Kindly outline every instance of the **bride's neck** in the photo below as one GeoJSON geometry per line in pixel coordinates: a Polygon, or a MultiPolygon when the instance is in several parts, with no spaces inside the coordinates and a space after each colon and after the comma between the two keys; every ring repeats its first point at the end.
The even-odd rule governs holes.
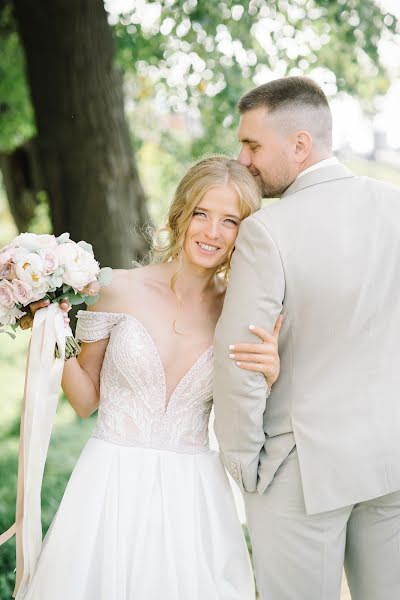
{"type": "Polygon", "coordinates": [[[175,262],[171,271],[171,280],[176,272],[176,276],[174,282],[174,288],[177,295],[182,301],[190,301],[190,299],[200,299],[211,292],[215,291],[216,287],[216,281],[215,270],[194,267],[190,264],[186,264],[184,262],[180,265],[175,262]]]}

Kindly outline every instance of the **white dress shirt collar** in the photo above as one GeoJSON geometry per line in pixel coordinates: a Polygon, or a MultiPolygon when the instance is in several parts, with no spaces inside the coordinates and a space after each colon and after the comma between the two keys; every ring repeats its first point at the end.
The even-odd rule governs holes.
{"type": "Polygon", "coordinates": [[[308,173],[323,167],[328,166],[339,164],[339,160],[335,157],[331,157],[327,159],[326,159],[314,164],[298,174],[297,179],[308,173]]]}

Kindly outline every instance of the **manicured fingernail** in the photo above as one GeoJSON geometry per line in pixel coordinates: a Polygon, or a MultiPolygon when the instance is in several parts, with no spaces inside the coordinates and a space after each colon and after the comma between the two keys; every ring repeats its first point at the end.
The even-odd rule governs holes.
{"type": "Polygon", "coordinates": [[[234,345],[230,345],[229,348],[229,350],[234,350],[235,346],[234,345]]]}
{"type": "Polygon", "coordinates": [[[249,325],[249,329],[251,330],[256,328],[255,327],[254,325],[249,325]]]}
{"type": "Polygon", "coordinates": [[[49,300],[45,300],[44,302],[47,306],[50,302],[49,300]]]}
{"type": "Polygon", "coordinates": [[[236,362],[236,365],[239,366],[241,365],[241,362],[236,362]]]}
{"type": "Polygon", "coordinates": [[[234,359],[235,358],[235,354],[229,354],[229,358],[234,359]]]}

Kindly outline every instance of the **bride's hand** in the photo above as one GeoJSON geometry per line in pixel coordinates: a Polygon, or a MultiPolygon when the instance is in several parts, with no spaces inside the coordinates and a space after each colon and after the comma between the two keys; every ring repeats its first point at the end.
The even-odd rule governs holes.
{"type": "Polygon", "coordinates": [[[277,379],[280,371],[280,360],[278,352],[278,341],[283,318],[281,314],[277,320],[272,335],[265,330],[259,327],[250,326],[250,330],[261,339],[261,342],[249,343],[241,343],[235,344],[229,347],[230,351],[229,357],[233,360],[235,360],[238,367],[246,370],[255,371],[263,373],[270,388],[277,379]]]}
{"type": "MultiPolygon", "coordinates": [[[[33,302],[24,308],[27,310],[27,314],[22,317],[19,322],[21,329],[28,329],[32,327],[33,323],[33,319],[35,314],[37,310],[47,307],[51,302],[48,300],[42,300],[33,302]]],[[[70,320],[68,316],[68,313],[71,308],[67,299],[62,299],[59,304],[61,309],[63,312],[64,322],[66,326],[69,324],[70,320]]]]}

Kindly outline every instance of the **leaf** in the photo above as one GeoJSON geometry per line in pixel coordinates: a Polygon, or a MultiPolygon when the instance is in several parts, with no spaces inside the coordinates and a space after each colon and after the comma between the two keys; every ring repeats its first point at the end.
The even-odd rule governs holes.
{"type": "Polygon", "coordinates": [[[64,293],[68,292],[73,288],[67,284],[63,284],[62,288],[62,292],[64,293]]]}
{"type": "Polygon", "coordinates": [[[87,304],[85,305],[90,305],[94,304],[99,301],[100,295],[99,293],[98,295],[94,296],[87,296],[84,301],[87,304]]]}
{"type": "Polygon", "coordinates": [[[17,338],[16,337],[16,335],[10,332],[3,329],[0,329],[0,333],[4,333],[6,334],[13,339],[17,338]]]}
{"type": "Polygon", "coordinates": [[[64,232],[64,233],[57,237],[56,240],[58,244],[64,243],[70,241],[70,235],[68,232],[64,232]]]}
{"type": "Polygon", "coordinates": [[[66,297],[67,297],[71,305],[78,305],[84,303],[85,300],[84,299],[81,294],[76,294],[73,292],[69,292],[71,293],[68,293],[66,297]]]}
{"type": "Polygon", "coordinates": [[[102,287],[103,286],[108,285],[112,280],[113,275],[112,270],[110,267],[103,267],[100,271],[98,277],[97,276],[98,281],[102,287]]]}
{"type": "Polygon", "coordinates": [[[77,247],[78,246],[93,256],[94,256],[93,248],[92,245],[84,241],[80,241],[77,243],[77,247]]]}

